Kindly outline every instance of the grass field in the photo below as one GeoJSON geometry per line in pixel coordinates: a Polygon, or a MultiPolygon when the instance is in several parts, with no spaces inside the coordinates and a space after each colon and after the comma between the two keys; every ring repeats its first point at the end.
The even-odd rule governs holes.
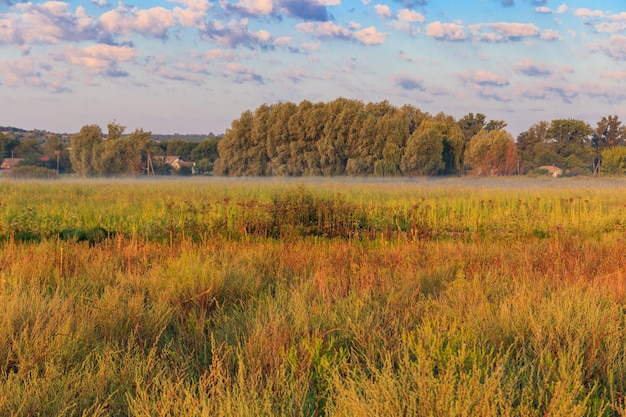
{"type": "Polygon", "coordinates": [[[482,416],[626,416],[626,181],[618,179],[450,179],[397,181],[215,179],[151,181],[122,180],[27,182],[0,181],[0,416],[482,416]]]}

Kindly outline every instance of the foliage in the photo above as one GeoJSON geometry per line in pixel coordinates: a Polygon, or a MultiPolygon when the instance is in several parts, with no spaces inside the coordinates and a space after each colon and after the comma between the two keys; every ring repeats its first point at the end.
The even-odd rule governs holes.
{"type": "Polygon", "coordinates": [[[603,150],[601,155],[602,157],[602,163],[600,168],[600,172],[603,173],[617,175],[622,175],[626,174],[626,148],[622,146],[615,147],[609,148],[603,150]]]}
{"type": "Polygon", "coordinates": [[[71,137],[71,145],[72,151],[70,157],[74,171],[82,176],[93,176],[134,175],[143,173],[145,156],[144,154],[149,147],[151,140],[151,133],[138,129],[128,135],[123,135],[125,127],[112,122],[108,125],[109,133],[104,140],[101,129],[96,125],[87,125],[82,127],[79,133],[71,137]]]}
{"type": "Polygon", "coordinates": [[[216,175],[253,176],[275,175],[280,176],[308,176],[313,175],[336,176],[340,175],[361,176],[391,176],[400,175],[400,160],[408,139],[428,115],[409,105],[398,108],[386,101],[365,104],[357,100],[339,98],[328,103],[314,103],[304,101],[297,105],[289,102],[260,106],[253,112],[248,110],[242,113],[239,119],[234,121],[220,142],[219,149],[219,158],[215,163],[216,175]]]}
{"type": "Polygon", "coordinates": [[[428,120],[423,122],[417,130],[412,134],[407,143],[401,162],[401,166],[402,172],[408,175],[434,175],[441,170],[445,168],[445,163],[443,159],[443,153],[444,149],[443,138],[433,121],[428,120]]]}
{"type": "Polygon", "coordinates": [[[21,165],[12,169],[8,174],[10,178],[19,179],[48,179],[57,177],[56,171],[51,169],[37,166],[27,165],[21,165]]]}
{"type": "Polygon", "coordinates": [[[503,130],[483,130],[476,135],[471,141],[465,153],[465,165],[472,168],[472,173],[485,176],[494,175],[510,175],[516,173],[518,160],[516,147],[512,137],[509,133],[503,130]]]}

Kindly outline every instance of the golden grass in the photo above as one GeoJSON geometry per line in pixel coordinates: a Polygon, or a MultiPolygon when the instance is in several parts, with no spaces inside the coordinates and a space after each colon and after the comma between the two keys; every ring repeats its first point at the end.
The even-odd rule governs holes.
{"type": "Polygon", "coordinates": [[[563,190],[537,184],[452,181],[440,183],[361,183],[279,184],[271,182],[129,183],[0,183],[0,191],[11,197],[0,205],[0,384],[0,415],[53,415],[394,416],[401,415],[562,416],[626,415],[626,280],[625,191],[606,183],[566,182],[563,190]],[[101,228],[108,232],[95,238],[59,233],[72,227],[76,232],[101,228]],[[71,205],[61,197],[70,194],[82,197],[71,205]]]}

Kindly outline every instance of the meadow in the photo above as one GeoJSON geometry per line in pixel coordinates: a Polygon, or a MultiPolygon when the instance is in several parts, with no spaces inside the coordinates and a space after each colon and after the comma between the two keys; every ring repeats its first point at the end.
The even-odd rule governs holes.
{"type": "Polygon", "coordinates": [[[618,178],[548,179],[544,178],[377,180],[294,180],[208,178],[164,181],[114,180],[68,180],[33,182],[0,181],[0,416],[626,416],[626,181],[618,178]]]}

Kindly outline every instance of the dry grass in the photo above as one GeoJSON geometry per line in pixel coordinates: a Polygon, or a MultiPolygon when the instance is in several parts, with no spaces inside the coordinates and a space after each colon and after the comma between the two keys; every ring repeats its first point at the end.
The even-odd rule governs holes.
{"type": "Polygon", "coordinates": [[[522,188],[478,187],[476,183],[376,185],[323,183],[298,186],[256,183],[158,184],[93,184],[0,184],[0,189],[16,199],[2,202],[0,267],[0,415],[188,416],[392,416],[489,415],[508,416],[625,416],[626,352],[626,242],[623,227],[626,192],[609,187],[522,188]],[[71,227],[81,231],[101,227],[110,233],[98,240],[61,237],[58,231],[71,227]],[[85,196],[73,206],[65,205],[54,196],[64,193],[85,196]],[[277,228],[272,212],[281,206],[281,226],[277,228]],[[168,190],[169,196],[146,200],[158,190],[168,190]],[[124,201],[108,199],[105,194],[115,191],[124,201]]]}

